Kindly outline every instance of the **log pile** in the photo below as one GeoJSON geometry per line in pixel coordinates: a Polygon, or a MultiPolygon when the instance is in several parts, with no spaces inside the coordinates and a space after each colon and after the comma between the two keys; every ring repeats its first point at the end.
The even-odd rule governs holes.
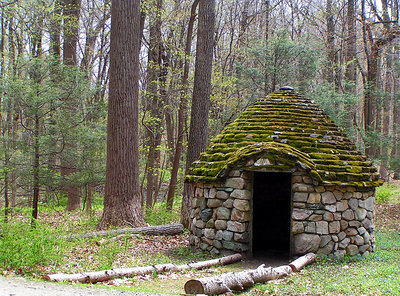
{"type": "Polygon", "coordinates": [[[288,265],[286,265],[274,268],[263,265],[260,266],[256,269],[249,270],[233,273],[227,273],[216,276],[190,280],[185,284],[184,289],[187,294],[195,294],[216,295],[226,293],[231,293],[233,290],[240,291],[253,286],[257,283],[262,283],[271,280],[286,276],[293,272],[298,272],[301,268],[314,262],[316,257],[314,253],[310,253],[299,258],[288,265]]]}
{"type": "Polygon", "coordinates": [[[124,234],[135,234],[158,235],[175,235],[183,233],[184,228],[182,224],[166,224],[168,225],[149,226],[145,227],[133,228],[125,228],[121,229],[104,231],[100,231],[77,235],[72,235],[65,237],[70,241],[74,239],[81,238],[85,239],[102,236],[114,236],[124,234]]]}
{"type": "Polygon", "coordinates": [[[71,274],[49,274],[44,276],[44,280],[58,282],[64,281],[86,283],[93,283],[110,280],[116,278],[128,277],[156,273],[160,273],[169,271],[176,272],[191,269],[201,269],[217,265],[224,265],[239,261],[243,258],[241,254],[235,254],[230,256],[204,261],[180,265],[176,265],[172,263],[151,266],[127,268],[122,268],[107,270],[83,273],[71,274]]]}

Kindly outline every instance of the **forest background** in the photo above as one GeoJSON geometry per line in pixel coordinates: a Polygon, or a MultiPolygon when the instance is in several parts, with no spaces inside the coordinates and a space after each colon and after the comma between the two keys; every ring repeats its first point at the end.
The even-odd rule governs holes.
{"type": "MultiPolygon", "coordinates": [[[[383,178],[398,178],[400,174],[400,119],[399,8],[398,1],[352,0],[345,1],[287,0],[216,0],[210,108],[208,112],[208,138],[215,136],[253,102],[284,85],[289,85],[316,101],[344,131],[377,165],[383,178]]],[[[84,209],[90,214],[94,200],[103,200],[105,178],[111,13],[109,0],[0,0],[1,15],[0,56],[0,104],[1,111],[0,140],[0,187],[5,218],[9,217],[11,208],[33,206],[33,216],[38,215],[37,209],[39,204],[63,206],[68,210],[84,209]]],[[[191,107],[195,63],[198,0],[144,0],[141,4],[141,28],[139,126],[139,163],[141,208],[151,210],[158,201],[168,211],[180,204],[186,166],[190,116],[199,111],[191,107]]]]}

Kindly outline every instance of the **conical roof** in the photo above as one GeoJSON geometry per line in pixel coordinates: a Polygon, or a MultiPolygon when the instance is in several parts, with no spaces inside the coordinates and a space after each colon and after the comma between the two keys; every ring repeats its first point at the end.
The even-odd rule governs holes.
{"type": "Polygon", "coordinates": [[[204,153],[202,153],[199,160],[193,163],[186,178],[190,182],[206,182],[217,181],[227,176],[232,168],[239,167],[251,170],[282,171],[290,171],[294,166],[298,166],[308,171],[313,178],[321,184],[327,184],[346,185],[360,187],[375,187],[382,184],[376,169],[369,160],[358,151],[355,146],[323,111],[310,99],[293,91],[290,87],[286,87],[259,100],[240,115],[234,122],[230,124],[216,137],[211,141],[204,153]]]}

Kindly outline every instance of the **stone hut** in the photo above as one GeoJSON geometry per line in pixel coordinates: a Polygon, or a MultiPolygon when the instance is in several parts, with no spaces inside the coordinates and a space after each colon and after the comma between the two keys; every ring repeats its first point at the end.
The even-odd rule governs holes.
{"type": "Polygon", "coordinates": [[[237,252],[260,257],[272,254],[280,254],[286,257],[300,255],[310,252],[340,256],[361,254],[366,255],[374,250],[374,188],[382,184],[376,169],[369,160],[358,151],[353,144],[325,113],[310,99],[293,91],[291,87],[285,87],[260,100],[250,107],[213,139],[198,161],[193,163],[185,180],[191,184],[190,245],[215,254],[237,252]]]}

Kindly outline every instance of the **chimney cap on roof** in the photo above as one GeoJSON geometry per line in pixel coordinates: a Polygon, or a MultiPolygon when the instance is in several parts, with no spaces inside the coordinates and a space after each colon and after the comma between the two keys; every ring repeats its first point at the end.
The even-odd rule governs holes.
{"type": "Polygon", "coordinates": [[[292,91],[295,89],[293,87],[289,86],[283,86],[279,89],[282,91],[292,91]]]}

